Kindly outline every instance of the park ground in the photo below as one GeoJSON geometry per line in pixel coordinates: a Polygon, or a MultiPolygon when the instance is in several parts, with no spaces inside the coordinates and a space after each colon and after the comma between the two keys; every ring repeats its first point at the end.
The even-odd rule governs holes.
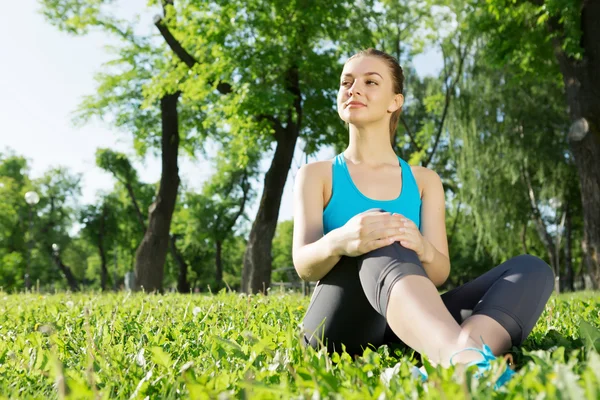
{"type": "Polygon", "coordinates": [[[490,385],[505,367],[499,359],[484,377],[475,380],[472,370],[460,373],[453,368],[430,371],[429,381],[424,384],[410,378],[410,366],[419,363],[419,357],[412,352],[393,354],[386,345],[353,359],[345,353],[328,356],[322,351],[304,350],[299,341],[299,327],[310,298],[296,294],[247,295],[222,291],[214,294],[185,295],[181,294],[151,295],[139,293],[107,293],[12,294],[0,292],[0,398],[171,399],[183,398],[202,399],[313,399],[326,398],[355,399],[430,398],[434,399],[487,398],[494,397],[516,399],[543,398],[597,399],[600,395],[600,292],[553,294],[534,329],[522,347],[511,350],[518,373],[506,386],[495,392],[490,385]]]}

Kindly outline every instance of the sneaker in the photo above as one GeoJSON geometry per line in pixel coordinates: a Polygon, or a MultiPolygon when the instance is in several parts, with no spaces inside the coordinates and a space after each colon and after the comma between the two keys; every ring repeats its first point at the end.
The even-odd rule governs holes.
{"type": "Polygon", "coordinates": [[[411,370],[411,374],[413,379],[420,379],[421,382],[423,382],[427,381],[428,377],[427,373],[416,366],[413,365],[411,370]]]}
{"type": "MultiPolygon", "coordinates": [[[[474,361],[466,365],[467,368],[473,365],[477,365],[479,369],[474,376],[476,378],[482,377],[483,373],[491,368],[491,361],[496,360],[496,358],[489,347],[484,342],[483,346],[483,350],[475,348],[466,348],[455,353],[450,357],[450,362],[453,367],[452,359],[455,355],[467,350],[473,350],[479,352],[483,356],[483,360],[474,361]]],[[[515,371],[507,365],[506,369],[498,379],[494,385],[494,389],[496,390],[503,386],[507,382],[515,375],[515,371]]],[[[512,356],[509,357],[512,359],[512,356]]]]}

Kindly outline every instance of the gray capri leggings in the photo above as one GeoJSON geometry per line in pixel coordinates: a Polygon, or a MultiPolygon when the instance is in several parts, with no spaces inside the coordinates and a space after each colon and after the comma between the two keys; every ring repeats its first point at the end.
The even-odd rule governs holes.
{"type": "MultiPolygon", "coordinates": [[[[393,348],[408,348],[392,331],[385,318],[388,300],[393,286],[398,280],[407,275],[428,276],[415,252],[396,243],[373,251],[358,257],[342,257],[329,273],[319,281],[314,291],[303,322],[303,344],[318,348],[320,341],[326,345],[329,352],[342,350],[341,344],[345,344],[348,354],[360,355],[367,346],[378,347],[384,343],[393,348]]],[[[506,261],[473,280],[441,295],[442,300],[458,324],[472,314],[486,315],[497,321],[509,332],[513,346],[519,346],[528,336],[541,314],[552,292],[554,285],[554,272],[543,260],[531,255],[520,255],[506,261]]]]}

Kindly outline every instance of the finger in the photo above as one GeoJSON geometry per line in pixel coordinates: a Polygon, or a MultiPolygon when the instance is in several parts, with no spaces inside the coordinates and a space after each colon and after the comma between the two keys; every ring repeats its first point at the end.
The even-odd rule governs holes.
{"type": "Polygon", "coordinates": [[[401,236],[416,238],[421,233],[417,231],[419,230],[412,227],[407,227],[405,226],[398,229],[398,234],[401,236]]]}
{"type": "Polygon", "coordinates": [[[368,216],[387,215],[392,215],[392,213],[390,212],[379,210],[368,210],[361,213],[359,213],[359,215],[368,216]]]}
{"type": "Polygon", "coordinates": [[[378,229],[374,230],[367,234],[366,238],[368,239],[366,240],[371,240],[383,238],[394,238],[402,236],[403,232],[399,232],[399,228],[381,228],[383,229],[378,229]]]}
{"type": "Polygon", "coordinates": [[[366,225],[381,223],[392,220],[398,220],[391,213],[387,212],[380,212],[374,211],[376,212],[370,212],[366,214],[364,214],[363,221],[366,225]]]}
{"type": "Polygon", "coordinates": [[[415,229],[419,229],[418,228],[414,221],[413,221],[409,219],[405,219],[403,222],[404,226],[409,227],[411,227],[415,229]]]}
{"type": "Polygon", "coordinates": [[[390,245],[394,242],[392,238],[383,238],[381,239],[376,239],[369,242],[367,246],[367,252],[370,251],[390,245]]]}
{"type": "Polygon", "coordinates": [[[413,242],[409,240],[405,239],[401,239],[399,243],[404,247],[408,249],[415,250],[415,246],[413,242]]]}
{"type": "Polygon", "coordinates": [[[398,230],[403,226],[401,222],[397,221],[393,222],[387,221],[379,221],[365,226],[363,231],[366,237],[377,238],[385,236],[390,236],[390,232],[398,233],[398,230]]]}

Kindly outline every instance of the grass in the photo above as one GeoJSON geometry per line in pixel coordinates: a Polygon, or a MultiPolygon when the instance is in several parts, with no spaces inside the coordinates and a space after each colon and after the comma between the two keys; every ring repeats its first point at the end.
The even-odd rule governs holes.
{"type": "Polygon", "coordinates": [[[413,353],[391,354],[386,345],[375,351],[366,350],[362,357],[353,360],[346,354],[327,356],[322,352],[302,349],[298,329],[310,298],[294,294],[273,294],[267,297],[220,292],[212,295],[81,294],[8,294],[0,292],[0,398],[170,399],[182,398],[205,399],[273,399],[277,398],[312,399],[326,398],[357,399],[428,398],[437,399],[486,398],[494,397],[515,399],[546,398],[598,399],[600,394],[600,334],[596,327],[600,326],[600,293],[584,292],[552,296],[533,331],[521,348],[513,349],[518,373],[504,388],[496,392],[489,386],[504,367],[499,360],[482,379],[473,379],[474,370],[459,373],[452,368],[431,370],[428,383],[422,384],[410,378],[410,366],[417,363],[413,353]]]}

